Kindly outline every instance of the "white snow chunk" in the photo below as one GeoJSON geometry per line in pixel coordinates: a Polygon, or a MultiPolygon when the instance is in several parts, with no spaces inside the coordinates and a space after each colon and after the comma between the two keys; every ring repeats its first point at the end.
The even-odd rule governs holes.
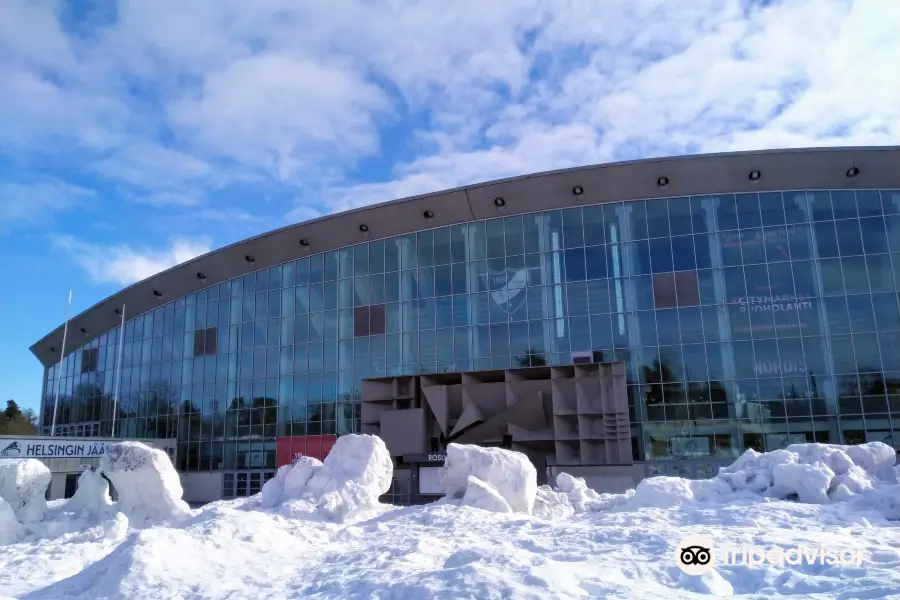
{"type": "Polygon", "coordinates": [[[846,486],[840,483],[833,491],[829,493],[829,499],[833,502],[845,501],[851,499],[856,495],[846,486]]]}
{"type": "Polygon", "coordinates": [[[632,503],[638,506],[664,508],[693,503],[694,498],[690,480],[676,477],[658,476],[642,480],[636,487],[632,503]]]}
{"type": "Polygon", "coordinates": [[[835,489],[839,487],[843,487],[853,494],[858,494],[870,491],[876,487],[877,480],[862,469],[861,467],[852,464],[847,471],[841,474],[837,474],[832,481],[831,485],[831,489],[835,489]]]}
{"type": "Polygon", "coordinates": [[[280,505],[284,500],[284,481],[288,472],[291,470],[292,465],[285,465],[278,469],[275,476],[264,484],[261,491],[260,502],[261,506],[269,508],[280,505]]]}
{"type": "Polygon", "coordinates": [[[289,500],[301,498],[307,483],[318,468],[322,467],[323,463],[315,458],[301,455],[294,464],[280,467],[275,476],[263,485],[260,503],[264,507],[276,507],[289,500]]]}
{"type": "Polygon", "coordinates": [[[827,504],[829,500],[827,495],[834,473],[826,464],[820,462],[813,464],[785,463],[776,465],[772,470],[774,484],[772,490],[773,495],[782,498],[795,494],[801,502],[813,504],[827,504]]]}
{"type": "Polygon", "coordinates": [[[537,491],[537,474],[535,468],[524,454],[499,448],[450,443],[447,448],[445,463],[440,471],[440,483],[448,498],[461,499],[466,493],[469,477],[473,476],[491,485],[515,512],[532,513],[537,491]]]}
{"type": "Polygon", "coordinates": [[[16,543],[24,534],[25,529],[19,522],[12,508],[6,500],[0,497],[0,545],[16,543]]]}
{"type": "Polygon", "coordinates": [[[569,503],[572,506],[575,513],[583,513],[587,511],[590,504],[600,500],[600,495],[596,491],[588,487],[584,479],[573,476],[567,473],[562,472],[557,475],[556,481],[558,489],[567,495],[569,503]]]}
{"type": "Polygon", "coordinates": [[[897,460],[897,453],[892,447],[882,442],[868,442],[868,443],[845,447],[845,451],[855,464],[877,479],[893,482],[897,482],[896,473],[893,468],[897,460]]]}
{"type": "Polygon", "coordinates": [[[122,442],[109,447],[101,462],[100,471],[108,477],[118,493],[118,508],[131,521],[166,520],[190,515],[190,509],[182,499],[183,492],[178,475],[165,452],[150,447],[140,442],[122,442]]]}
{"type": "Polygon", "coordinates": [[[853,495],[867,492],[882,484],[897,482],[892,463],[896,460],[894,450],[880,441],[855,446],[845,446],[815,443],[791,445],[784,449],[766,453],[759,453],[749,449],[730,466],[721,468],[716,479],[726,482],[736,491],[745,491],[782,499],[795,495],[804,503],[825,503],[831,501],[845,500],[853,495]]]}
{"type": "Polygon", "coordinates": [[[537,490],[532,513],[535,517],[550,521],[556,521],[566,519],[572,516],[576,512],[569,500],[569,496],[561,491],[556,491],[547,486],[540,486],[537,490]]]}
{"type": "Polygon", "coordinates": [[[474,476],[469,476],[467,482],[466,491],[461,501],[461,505],[477,508],[491,512],[502,513],[511,513],[512,509],[508,503],[493,486],[481,480],[474,476]]]}
{"type": "Polygon", "coordinates": [[[113,503],[109,493],[109,483],[98,470],[92,468],[84,471],[78,479],[78,486],[75,493],[65,506],[65,511],[72,512],[87,513],[93,515],[104,514],[113,503]]]}
{"type": "Polygon", "coordinates": [[[389,452],[381,439],[371,435],[350,434],[339,437],[323,464],[314,459],[301,459],[289,470],[284,471],[281,493],[283,503],[282,514],[293,517],[316,513],[319,517],[340,522],[362,515],[380,506],[379,497],[389,490],[393,474],[393,466],[389,452]]]}
{"type": "Polygon", "coordinates": [[[557,486],[560,491],[566,494],[570,493],[577,489],[585,488],[587,487],[584,479],[575,477],[570,474],[563,472],[557,473],[556,482],[557,486]]]}
{"type": "MultiPolygon", "coordinates": [[[[301,456],[286,474],[284,482],[284,494],[285,498],[296,498],[301,496],[305,487],[313,475],[319,468],[323,466],[323,463],[314,457],[301,456]]],[[[379,468],[384,468],[383,462],[381,462],[379,468]]]]}
{"type": "Polygon", "coordinates": [[[691,480],[689,484],[695,499],[701,502],[727,502],[729,498],[734,496],[734,492],[731,486],[724,480],[716,478],[705,480],[691,480]]]}
{"type": "Polygon", "coordinates": [[[51,472],[41,461],[34,459],[6,459],[0,461],[0,496],[10,505],[16,516],[18,521],[24,524],[38,522],[43,519],[47,509],[46,496],[46,491],[51,481],[51,472]]]}

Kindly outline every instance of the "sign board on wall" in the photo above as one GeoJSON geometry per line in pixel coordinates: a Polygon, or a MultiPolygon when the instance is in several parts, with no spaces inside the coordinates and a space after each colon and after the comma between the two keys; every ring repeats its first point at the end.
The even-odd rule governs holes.
{"type": "Polygon", "coordinates": [[[30,439],[2,438],[0,442],[0,459],[34,458],[38,459],[61,458],[98,458],[103,456],[114,442],[75,440],[62,438],[30,439]]]}
{"type": "Polygon", "coordinates": [[[297,436],[276,438],[276,466],[279,467],[295,463],[300,456],[308,456],[324,461],[337,439],[336,435],[321,435],[319,436],[297,436]]]}

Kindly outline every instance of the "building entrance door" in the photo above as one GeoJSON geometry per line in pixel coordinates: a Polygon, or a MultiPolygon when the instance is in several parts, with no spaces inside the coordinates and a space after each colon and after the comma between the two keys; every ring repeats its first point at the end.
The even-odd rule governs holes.
{"type": "Polygon", "coordinates": [[[260,492],[263,484],[275,476],[275,471],[271,470],[263,471],[257,470],[255,471],[243,471],[227,472],[223,474],[222,499],[229,499],[252,496],[260,492]]]}
{"type": "Polygon", "coordinates": [[[65,499],[71,498],[75,493],[77,489],[78,480],[80,476],[79,474],[70,474],[72,473],[66,475],[64,495],[65,499]]]}

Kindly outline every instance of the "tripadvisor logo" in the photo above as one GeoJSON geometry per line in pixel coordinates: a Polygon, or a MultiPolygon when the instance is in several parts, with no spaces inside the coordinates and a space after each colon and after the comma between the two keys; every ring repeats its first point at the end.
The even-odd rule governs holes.
{"type": "Polygon", "coordinates": [[[701,575],[711,570],[718,565],[739,565],[758,566],[764,564],[797,566],[801,565],[860,566],[863,558],[863,551],[855,548],[819,545],[807,545],[801,544],[793,547],[734,546],[717,545],[707,536],[692,535],[684,538],[676,546],[674,552],[675,562],[683,572],[689,575],[701,575]]]}

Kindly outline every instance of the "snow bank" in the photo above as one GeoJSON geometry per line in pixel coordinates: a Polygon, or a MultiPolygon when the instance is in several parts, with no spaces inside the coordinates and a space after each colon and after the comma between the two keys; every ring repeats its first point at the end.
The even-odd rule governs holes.
{"type": "Polygon", "coordinates": [[[301,498],[307,483],[318,468],[323,466],[322,462],[315,458],[301,455],[294,464],[280,467],[274,478],[265,483],[262,489],[260,502],[263,507],[271,508],[276,507],[289,500],[301,498]]]}
{"type": "Polygon", "coordinates": [[[28,523],[41,521],[46,513],[47,506],[45,496],[47,488],[51,481],[51,474],[49,469],[40,461],[33,459],[5,459],[0,462],[0,498],[4,499],[11,507],[20,523],[28,523]]]}
{"type": "Polygon", "coordinates": [[[118,493],[118,508],[131,521],[164,520],[190,515],[190,509],[182,499],[183,492],[178,475],[165,452],[150,447],[140,442],[123,442],[111,446],[101,461],[100,471],[110,480],[118,493]]]}
{"type": "Polygon", "coordinates": [[[493,487],[508,504],[513,511],[531,514],[534,506],[537,489],[537,475],[534,467],[525,455],[500,448],[487,448],[469,445],[451,444],[447,447],[445,463],[440,471],[440,483],[448,498],[460,499],[465,496],[470,476],[474,476],[481,481],[493,487]]]}
{"type": "Polygon", "coordinates": [[[558,473],[556,480],[557,486],[560,491],[566,494],[569,502],[572,506],[575,513],[581,513],[585,512],[590,504],[599,500],[601,496],[596,491],[588,487],[584,479],[575,477],[567,473],[558,473]]]}
{"type": "Polygon", "coordinates": [[[353,434],[339,437],[323,463],[311,457],[301,457],[295,464],[280,468],[275,477],[264,485],[260,500],[261,506],[268,508],[282,506],[281,512],[287,516],[298,517],[314,514],[327,520],[342,521],[364,514],[368,510],[380,507],[379,498],[389,490],[393,474],[393,466],[389,452],[381,439],[375,436],[353,434]]]}
{"type": "Polygon", "coordinates": [[[78,480],[78,486],[74,495],[69,500],[65,508],[68,512],[86,513],[92,515],[103,515],[113,504],[109,492],[109,483],[98,470],[92,468],[84,471],[78,480]]]}
{"type": "Polygon", "coordinates": [[[307,470],[311,470],[311,475],[303,488],[302,497],[316,502],[319,515],[328,519],[340,521],[379,504],[379,497],[389,491],[393,473],[393,466],[389,452],[381,439],[373,435],[354,435],[340,436],[321,466],[309,462],[300,465],[300,474],[293,478],[295,486],[301,482],[307,470]]]}
{"type": "Polygon", "coordinates": [[[749,449],[731,465],[720,469],[717,479],[730,485],[733,491],[749,491],[769,497],[784,499],[795,497],[802,502],[822,504],[832,501],[845,500],[855,495],[870,491],[879,485],[896,483],[894,464],[897,455],[892,448],[880,442],[873,442],[856,446],[844,446],[825,444],[793,444],[784,449],[762,454],[749,449]]]}
{"type": "Polygon", "coordinates": [[[0,545],[15,543],[24,533],[25,528],[20,524],[12,508],[6,500],[0,497],[0,545]]]}
{"type": "Polygon", "coordinates": [[[636,487],[632,503],[638,506],[662,508],[693,503],[695,497],[690,481],[676,477],[659,476],[642,480],[636,487]]]}
{"type": "Polygon", "coordinates": [[[511,513],[512,509],[508,503],[493,486],[473,476],[469,476],[467,480],[466,490],[461,500],[461,505],[477,508],[491,512],[502,513],[511,513]]]}

